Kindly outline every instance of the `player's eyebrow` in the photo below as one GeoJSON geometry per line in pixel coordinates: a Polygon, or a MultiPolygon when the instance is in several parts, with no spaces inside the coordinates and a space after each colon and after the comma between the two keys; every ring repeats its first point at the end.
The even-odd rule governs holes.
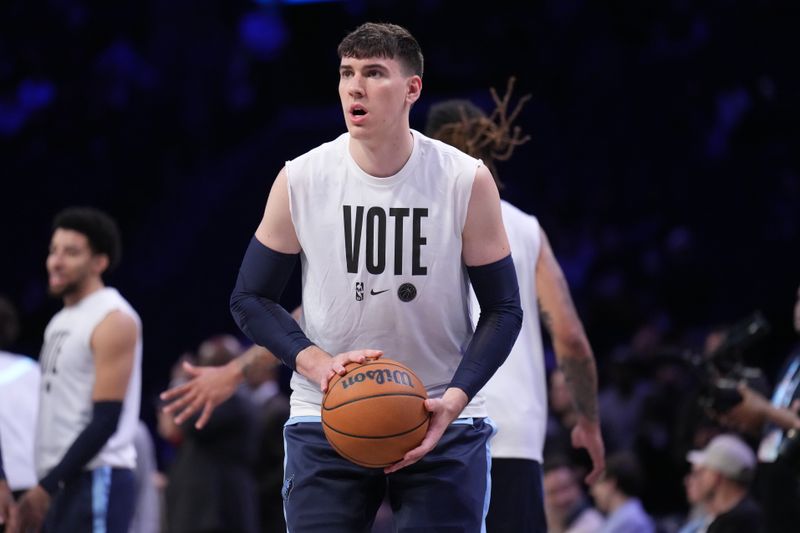
{"type": "MultiPolygon", "coordinates": [[[[389,69],[382,63],[371,63],[362,65],[358,68],[361,70],[374,69],[378,69],[383,71],[388,72],[389,69]]],[[[352,71],[356,70],[354,66],[349,64],[342,64],[339,69],[340,72],[347,71],[352,71]]]]}

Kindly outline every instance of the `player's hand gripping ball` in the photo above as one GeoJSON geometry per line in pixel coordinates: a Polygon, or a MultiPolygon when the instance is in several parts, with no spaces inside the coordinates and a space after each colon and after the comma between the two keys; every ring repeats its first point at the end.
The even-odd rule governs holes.
{"type": "Polygon", "coordinates": [[[359,465],[372,468],[381,468],[401,460],[406,452],[418,446],[427,432],[429,421],[429,413],[424,406],[424,401],[427,397],[426,389],[412,370],[398,362],[384,357],[376,360],[369,360],[362,364],[352,363],[346,365],[347,373],[343,376],[334,376],[323,399],[321,416],[324,432],[332,447],[343,457],[359,465]]]}

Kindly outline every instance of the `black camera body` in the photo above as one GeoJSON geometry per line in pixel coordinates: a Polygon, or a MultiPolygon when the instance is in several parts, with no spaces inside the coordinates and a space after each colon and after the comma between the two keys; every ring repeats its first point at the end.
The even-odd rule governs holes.
{"type": "Polygon", "coordinates": [[[728,329],[722,342],[713,352],[703,355],[693,353],[689,357],[690,361],[700,379],[701,387],[699,401],[702,407],[718,415],[726,412],[741,402],[742,398],[737,386],[742,382],[763,394],[767,394],[768,384],[761,369],[746,366],[743,362],[743,354],[767,336],[771,330],[769,324],[761,312],[757,311],[728,329]]]}

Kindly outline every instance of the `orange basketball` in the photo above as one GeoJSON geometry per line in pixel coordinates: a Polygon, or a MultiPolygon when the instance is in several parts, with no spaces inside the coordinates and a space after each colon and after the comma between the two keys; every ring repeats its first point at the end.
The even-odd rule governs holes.
{"type": "Polygon", "coordinates": [[[321,416],[324,432],[332,447],[343,457],[362,466],[374,468],[385,467],[402,459],[406,452],[418,446],[427,431],[429,420],[429,414],[423,403],[427,396],[425,388],[420,380],[409,368],[394,360],[383,358],[375,360],[369,360],[363,364],[353,363],[346,365],[348,372],[343,376],[334,376],[323,399],[321,416]]]}

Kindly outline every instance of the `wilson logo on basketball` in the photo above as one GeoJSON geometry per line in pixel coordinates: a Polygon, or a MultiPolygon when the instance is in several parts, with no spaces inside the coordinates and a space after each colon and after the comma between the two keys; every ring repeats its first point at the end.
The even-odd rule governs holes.
{"type": "Polygon", "coordinates": [[[387,369],[380,370],[368,370],[345,375],[340,382],[344,390],[351,386],[364,382],[369,379],[380,385],[387,382],[391,382],[408,386],[413,388],[412,378],[409,373],[401,370],[397,370],[391,371],[387,369]]]}

